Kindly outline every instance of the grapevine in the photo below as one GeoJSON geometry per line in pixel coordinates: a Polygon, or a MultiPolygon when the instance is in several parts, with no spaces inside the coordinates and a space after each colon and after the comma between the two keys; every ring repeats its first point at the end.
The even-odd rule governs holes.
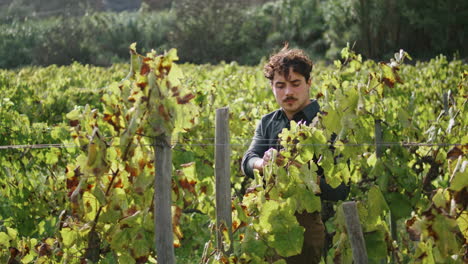
{"type": "MultiPolygon", "coordinates": [[[[155,263],[153,205],[154,160],[151,147],[152,139],[162,135],[170,135],[173,154],[172,196],[174,245],[178,262],[185,263],[263,263],[284,262],[283,258],[299,252],[303,230],[293,216],[298,212],[318,212],[328,205],[319,199],[318,171],[322,167],[326,181],[334,187],[345,181],[352,188],[348,199],[356,201],[370,260],[399,263],[464,263],[467,258],[468,218],[467,209],[467,87],[468,69],[462,61],[449,61],[443,56],[409,66],[402,63],[407,54],[399,53],[389,62],[364,61],[349,48],[344,48],[342,59],[329,66],[318,65],[313,73],[312,95],[320,102],[322,112],[312,126],[294,123],[281,136],[283,148],[263,176],[258,175],[251,182],[244,180],[240,170],[240,161],[259,118],[277,107],[268,84],[262,75],[261,66],[249,67],[232,64],[206,65],[174,64],[175,50],[162,55],[150,54],[143,56],[133,53],[130,74],[125,78],[127,64],[115,65],[109,69],[74,64],[66,67],[26,68],[13,71],[0,70],[0,145],[31,145],[45,143],[62,143],[64,148],[34,148],[0,149],[0,213],[0,261],[7,262],[11,259],[24,262],[78,263],[83,259],[96,260],[102,263],[155,263]],[[232,177],[234,252],[229,256],[220,256],[213,247],[214,201],[214,109],[230,106],[230,128],[232,148],[231,173],[232,177]],[[169,75],[156,76],[156,80],[171,79],[170,83],[160,82],[169,100],[150,100],[150,73],[160,69],[169,75]],[[380,124],[382,133],[379,153],[374,145],[376,124],[380,124]],[[176,122],[163,125],[169,117],[176,122]]],[[[340,260],[345,264],[352,259],[340,203],[332,205],[335,215],[326,221],[327,231],[333,240],[324,259],[328,264],[340,260]]]]}

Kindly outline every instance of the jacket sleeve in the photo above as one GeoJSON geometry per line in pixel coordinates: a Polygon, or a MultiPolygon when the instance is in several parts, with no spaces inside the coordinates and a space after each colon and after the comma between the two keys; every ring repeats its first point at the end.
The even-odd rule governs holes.
{"type": "Polygon", "coordinates": [[[268,139],[267,139],[263,124],[263,118],[258,124],[256,128],[255,133],[249,148],[245,153],[242,160],[242,170],[245,175],[251,178],[254,178],[253,165],[257,159],[262,159],[264,154],[268,149],[268,139]]]}

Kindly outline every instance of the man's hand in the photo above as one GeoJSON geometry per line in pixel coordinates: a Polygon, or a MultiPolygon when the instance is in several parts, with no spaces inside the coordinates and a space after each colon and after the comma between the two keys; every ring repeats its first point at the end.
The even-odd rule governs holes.
{"type": "Polygon", "coordinates": [[[277,155],[277,150],[273,148],[271,148],[266,151],[265,152],[262,159],[259,159],[255,161],[253,167],[254,169],[258,169],[261,172],[263,172],[263,169],[266,164],[277,155]]]}

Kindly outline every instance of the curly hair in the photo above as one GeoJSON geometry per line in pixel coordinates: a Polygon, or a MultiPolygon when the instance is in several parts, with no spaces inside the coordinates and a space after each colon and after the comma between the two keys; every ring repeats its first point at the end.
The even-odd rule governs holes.
{"type": "Polygon", "coordinates": [[[278,52],[270,56],[268,63],[264,67],[264,76],[272,82],[274,77],[275,72],[280,74],[287,78],[289,77],[289,69],[292,68],[293,72],[299,73],[305,77],[306,82],[308,82],[310,78],[310,74],[313,67],[313,63],[310,58],[306,55],[304,51],[300,49],[290,49],[287,42],[284,47],[278,52]]]}

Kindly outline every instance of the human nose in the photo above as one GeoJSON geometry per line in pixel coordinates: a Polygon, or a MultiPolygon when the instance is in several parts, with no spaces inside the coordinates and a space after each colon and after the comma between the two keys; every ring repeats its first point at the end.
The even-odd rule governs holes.
{"type": "Polygon", "coordinates": [[[293,89],[292,85],[288,85],[290,84],[286,85],[285,92],[285,94],[286,96],[294,94],[293,93],[293,89]]]}

